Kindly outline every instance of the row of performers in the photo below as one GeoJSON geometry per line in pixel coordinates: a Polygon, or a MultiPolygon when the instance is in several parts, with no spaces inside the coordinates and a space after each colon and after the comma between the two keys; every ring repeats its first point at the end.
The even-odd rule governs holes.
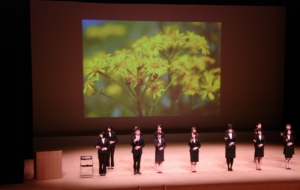
{"type": "MultiPolygon", "coordinates": [[[[106,132],[102,132],[99,134],[99,138],[95,146],[98,151],[99,167],[99,173],[102,177],[106,175],[106,169],[114,169],[114,157],[115,145],[118,141],[117,134],[113,131],[111,126],[108,126],[106,132]]],[[[135,126],[133,133],[131,135],[131,139],[130,143],[132,147],[133,161],[133,167],[134,175],[141,174],[140,169],[142,150],[145,145],[144,139],[138,126],[135,126]]],[[[224,135],[225,147],[225,154],[228,171],[233,171],[232,167],[236,153],[236,148],[237,136],[231,124],[228,124],[227,130],[226,130],[224,135]]],[[[157,124],[157,130],[154,134],[155,156],[155,161],[158,174],[162,173],[162,165],[164,161],[164,150],[167,145],[164,132],[162,130],[161,124],[157,124]]],[[[258,123],[254,131],[254,136],[253,140],[255,149],[254,154],[254,161],[256,164],[256,169],[261,170],[262,159],[264,156],[264,148],[266,141],[265,135],[264,135],[261,123],[258,123]]],[[[290,167],[291,159],[294,153],[294,143],[297,135],[291,130],[291,124],[286,124],[286,130],[280,134],[282,136],[284,145],[285,165],[286,169],[291,169],[290,167]]],[[[189,147],[191,167],[191,172],[196,174],[196,167],[199,160],[199,150],[201,146],[200,138],[198,133],[196,127],[191,127],[191,136],[188,143],[189,147]]]]}

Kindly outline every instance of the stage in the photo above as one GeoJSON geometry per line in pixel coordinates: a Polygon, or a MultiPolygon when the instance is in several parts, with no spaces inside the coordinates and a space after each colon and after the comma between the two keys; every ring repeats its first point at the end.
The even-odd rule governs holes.
{"type": "Polygon", "coordinates": [[[45,190],[50,189],[111,189],[115,188],[152,189],[148,187],[159,187],[155,189],[172,189],[172,187],[187,185],[212,184],[217,185],[221,183],[223,188],[228,184],[262,184],[284,184],[292,189],[300,186],[300,148],[296,147],[292,161],[291,170],[286,170],[284,162],[283,147],[279,144],[267,144],[265,148],[265,156],[263,160],[261,171],[256,170],[253,160],[254,148],[252,143],[238,143],[236,152],[237,158],[234,160],[233,171],[227,171],[227,167],[224,155],[224,144],[221,142],[216,143],[210,142],[202,143],[199,156],[200,160],[197,166],[197,173],[191,173],[190,169],[189,154],[189,149],[187,143],[169,143],[165,150],[165,161],[163,167],[163,174],[157,174],[154,161],[154,145],[149,143],[144,147],[142,156],[141,167],[142,175],[133,175],[133,161],[131,151],[131,146],[128,144],[117,144],[115,152],[115,168],[108,170],[106,176],[100,176],[98,173],[98,166],[97,151],[91,146],[77,146],[61,147],[63,153],[62,160],[62,167],[63,175],[62,179],[42,180],[35,180],[33,160],[25,160],[24,176],[25,180],[23,184],[17,184],[1,186],[1,189],[23,189],[41,189],[45,190]],[[94,164],[94,177],[90,178],[84,178],[80,177],[80,156],[90,155],[93,156],[94,164]]]}

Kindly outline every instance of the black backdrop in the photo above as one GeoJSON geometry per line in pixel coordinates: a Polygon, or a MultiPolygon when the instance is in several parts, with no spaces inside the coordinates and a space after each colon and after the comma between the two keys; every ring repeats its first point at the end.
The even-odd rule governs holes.
{"type": "MultiPolygon", "coordinates": [[[[23,170],[24,166],[23,163],[24,159],[33,157],[32,142],[32,135],[33,131],[32,122],[32,101],[31,68],[30,19],[29,0],[4,0],[2,8],[2,34],[3,42],[1,55],[5,58],[1,60],[2,67],[2,99],[3,111],[1,133],[0,137],[1,155],[0,184],[22,183],[24,176],[23,170]]],[[[284,123],[292,123],[294,130],[299,134],[299,121],[297,121],[297,116],[299,101],[297,88],[299,85],[297,76],[299,69],[298,70],[299,31],[296,20],[299,16],[299,11],[295,1],[273,0],[246,0],[242,2],[230,0],[225,1],[215,0],[203,0],[200,4],[216,5],[286,5],[286,39],[285,56],[284,89],[284,123]]],[[[184,1],[184,3],[191,4],[199,4],[199,1],[184,1]]],[[[113,3],[119,3],[121,2],[111,0],[106,2],[113,3]]],[[[165,1],[160,1],[154,3],[168,3],[165,1]]],[[[105,2],[95,0],[89,2],[105,2]]],[[[126,1],[129,3],[138,3],[133,1],[126,1]]]]}

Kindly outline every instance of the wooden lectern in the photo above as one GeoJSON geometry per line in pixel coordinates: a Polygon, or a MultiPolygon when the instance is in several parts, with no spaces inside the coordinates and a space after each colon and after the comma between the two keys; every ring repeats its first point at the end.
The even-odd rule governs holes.
{"type": "Polygon", "coordinates": [[[58,150],[56,151],[36,151],[35,153],[34,166],[34,171],[35,179],[38,180],[57,179],[63,178],[62,177],[62,150],[58,150]]]}

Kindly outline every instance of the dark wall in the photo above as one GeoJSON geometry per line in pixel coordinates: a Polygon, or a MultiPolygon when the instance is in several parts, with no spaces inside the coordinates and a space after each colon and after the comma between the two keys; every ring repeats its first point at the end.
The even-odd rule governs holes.
{"type": "MultiPolygon", "coordinates": [[[[4,108],[2,112],[3,123],[0,135],[1,157],[0,184],[23,183],[23,160],[27,158],[32,158],[32,100],[31,77],[30,21],[29,0],[3,0],[2,3],[2,23],[1,28],[3,41],[1,54],[4,59],[1,59],[2,69],[2,104],[4,108]]],[[[298,82],[298,77],[299,71],[298,67],[299,59],[299,28],[297,24],[294,20],[299,17],[299,11],[295,1],[252,1],[243,1],[243,5],[287,5],[286,40],[284,90],[284,123],[292,123],[294,129],[299,135],[299,122],[297,119],[299,101],[298,82]]],[[[200,2],[204,4],[237,4],[241,2],[237,1],[225,1],[212,0],[200,2]]],[[[187,3],[197,3],[198,1],[184,1],[187,3]]],[[[108,1],[111,3],[115,1],[108,1]]]]}

